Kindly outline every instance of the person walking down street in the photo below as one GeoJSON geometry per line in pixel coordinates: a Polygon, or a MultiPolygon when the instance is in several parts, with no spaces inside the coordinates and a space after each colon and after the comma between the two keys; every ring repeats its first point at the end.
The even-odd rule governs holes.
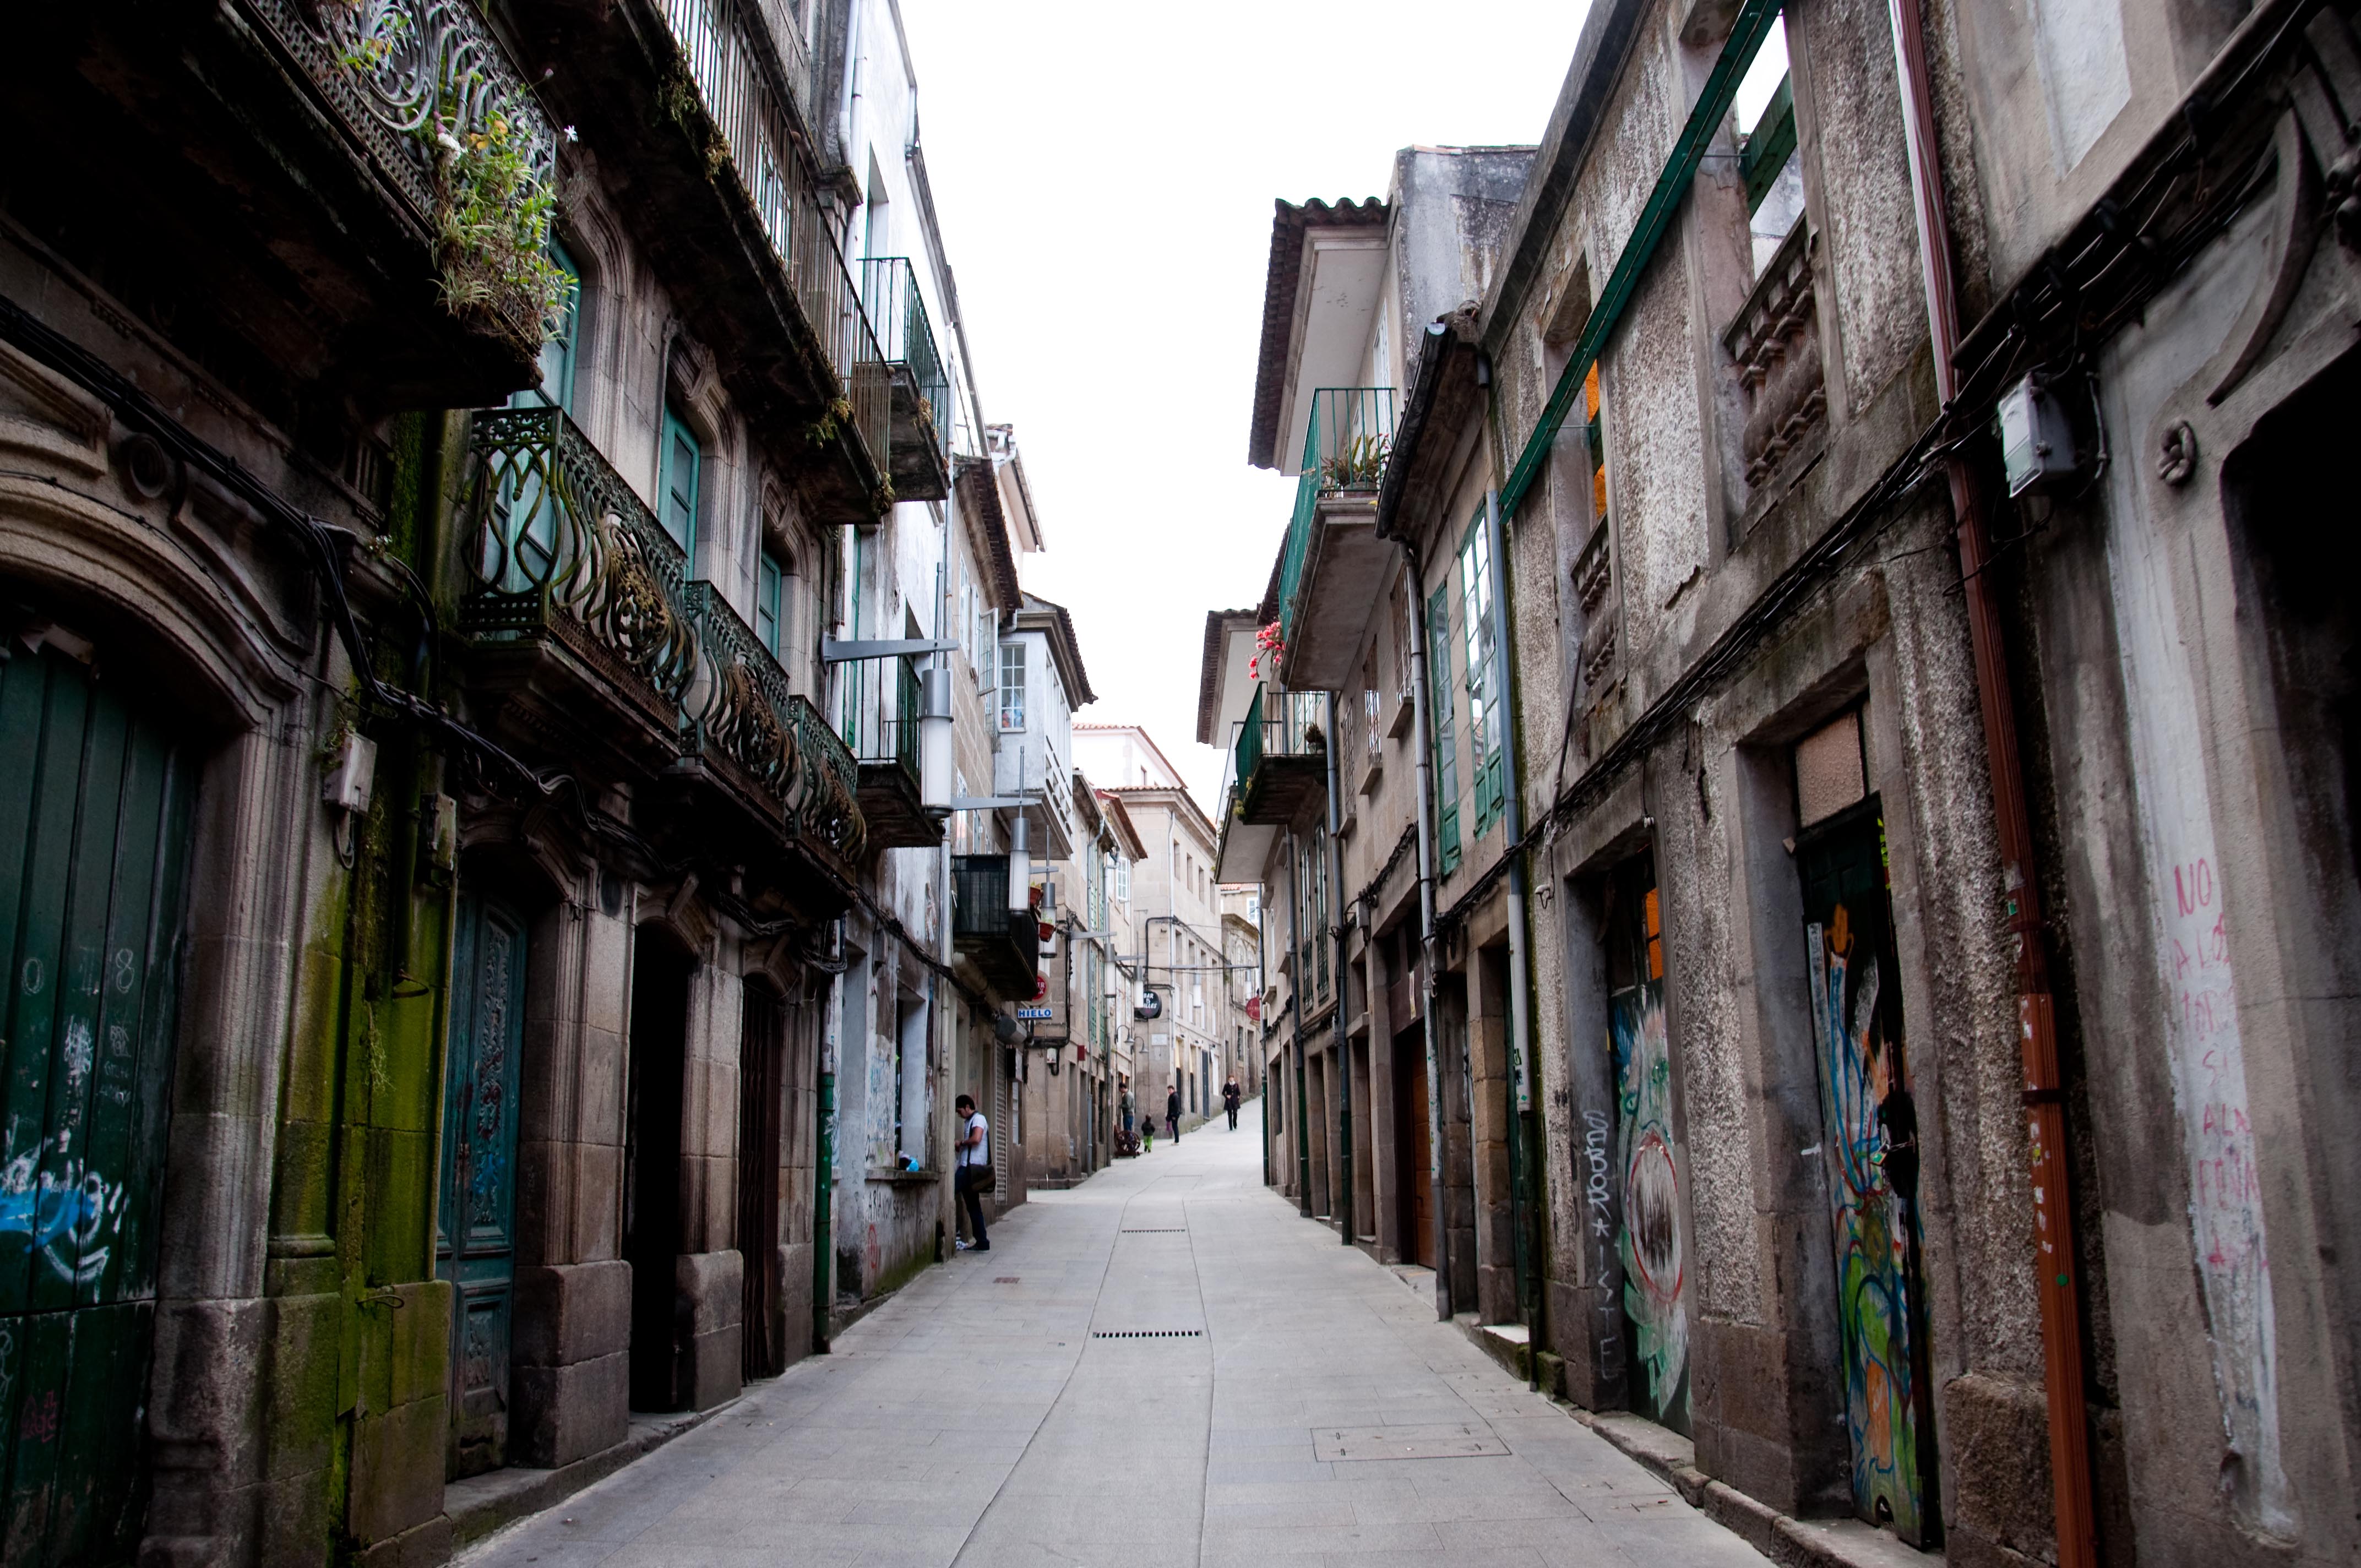
{"type": "Polygon", "coordinates": [[[1240,1086],[1234,1077],[1225,1082],[1223,1091],[1223,1100],[1227,1117],[1229,1129],[1234,1131],[1237,1129],[1242,1093],[1240,1086]]]}
{"type": "Polygon", "coordinates": [[[1127,1135],[1135,1130],[1135,1120],[1137,1108],[1136,1098],[1127,1080],[1126,1079],[1120,1100],[1120,1107],[1122,1129],[1127,1135]]]}
{"type": "Polygon", "coordinates": [[[961,1130],[956,1145],[955,1194],[965,1213],[972,1239],[970,1250],[991,1250],[981,1200],[983,1192],[994,1187],[988,1122],[969,1094],[960,1094],[954,1103],[961,1119],[961,1130]]]}
{"type": "Polygon", "coordinates": [[[1169,1136],[1177,1144],[1180,1132],[1178,1124],[1181,1111],[1181,1097],[1177,1083],[1168,1093],[1166,1119],[1169,1136]]]}

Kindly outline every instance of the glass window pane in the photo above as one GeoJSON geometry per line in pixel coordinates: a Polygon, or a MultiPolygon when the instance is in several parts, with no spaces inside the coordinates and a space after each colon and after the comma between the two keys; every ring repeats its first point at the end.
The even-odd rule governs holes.
{"type": "Polygon", "coordinates": [[[755,602],[755,629],[763,645],[776,658],[781,652],[781,617],[784,573],[776,558],[766,552],[760,558],[755,602]]]}

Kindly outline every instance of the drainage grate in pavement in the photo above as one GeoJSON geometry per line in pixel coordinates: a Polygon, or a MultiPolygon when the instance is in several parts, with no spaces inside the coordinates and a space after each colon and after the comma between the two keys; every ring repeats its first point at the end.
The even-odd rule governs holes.
{"type": "Polygon", "coordinates": [[[1020,1277],[995,1277],[993,1283],[1003,1285],[1013,1285],[1020,1282],[1020,1277]]]}
{"type": "Polygon", "coordinates": [[[1120,1234],[1187,1234],[1187,1227],[1125,1227],[1120,1234]]]}
{"type": "Polygon", "coordinates": [[[1127,1339],[1188,1337],[1202,1337],[1204,1331],[1201,1329],[1188,1330],[1148,1330],[1093,1331],[1093,1339],[1127,1339]]]}

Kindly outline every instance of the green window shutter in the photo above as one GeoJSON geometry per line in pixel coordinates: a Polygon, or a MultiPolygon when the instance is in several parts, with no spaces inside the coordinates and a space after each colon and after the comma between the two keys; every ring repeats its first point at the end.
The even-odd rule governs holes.
{"type": "Polygon", "coordinates": [[[1740,167],[1750,214],[1759,208],[1797,148],[1797,135],[1790,77],[1784,75],[1752,131],[1741,138],[1740,167]]]}
{"type": "Polygon", "coordinates": [[[1499,706],[1504,696],[1494,624],[1488,539],[1483,529],[1483,513],[1479,510],[1464,535],[1459,555],[1466,684],[1469,698],[1474,832],[1480,836],[1501,815],[1502,751],[1499,706]]]}
{"type": "Polygon", "coordinates": [[[1453,725],[1451,641],[1448,623],[1448,587],[1439,585],[1428,599],[1427,615],[1432,675],[1436,824],[1439,868],[1446,873],[1456,867],[1460,858],[1458,807],[1457,752],[1453,725]]]}
{"type": "Polygon", "coordinates": [[[776,557],[767,551],[760,555],[754,609],[754,628],[763,646],[777,659],[781,654],[784,571],[776,557]]]}
{"type": "Polygon", "coordinates": [[[661,524],[688,557],[692,576],[695,570],[695,548],[701,450],[693,433],[669,404],[664,411],[662,436],[663,445],[658,505],[661,524]]]}

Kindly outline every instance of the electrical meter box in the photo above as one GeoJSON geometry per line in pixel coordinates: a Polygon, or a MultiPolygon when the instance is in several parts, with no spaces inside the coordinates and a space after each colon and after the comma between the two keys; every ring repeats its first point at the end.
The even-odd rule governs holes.
{"type": "Polygon", "coordinates": [[[1997,409],[1999,433],[2009,494],[2014,497],[2055,487],[2079,473],[2075,433],[2068,411],[2052,387],[2045,386],[2037,376],[2026,376],[2001,397],[1997,409]]]}
{"type": "Polygon", "coordinates": [[[377,743],[365,736],[347,732],[341,746],[329,759],[322,784],[322,802],[335,809],[356,815],[368,812],[371,799],[377,743]]]}

